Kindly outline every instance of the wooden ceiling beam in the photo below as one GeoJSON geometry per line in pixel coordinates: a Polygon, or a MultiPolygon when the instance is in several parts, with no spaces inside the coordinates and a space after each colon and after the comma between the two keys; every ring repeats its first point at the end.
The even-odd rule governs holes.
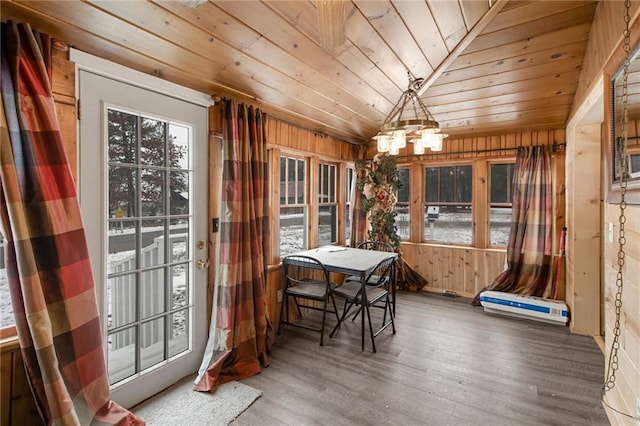
{"type": "Polygon", "coordinates": [[[436,68],[431,74],[423,83],[417,91],[418,96],[422,96],[425,92],[448,68],[464,51],[473,41],[489,24],[497,15],[508,2],[508,0],[497,0],[495,3],[484,15],[441,63],[436,68]]]}

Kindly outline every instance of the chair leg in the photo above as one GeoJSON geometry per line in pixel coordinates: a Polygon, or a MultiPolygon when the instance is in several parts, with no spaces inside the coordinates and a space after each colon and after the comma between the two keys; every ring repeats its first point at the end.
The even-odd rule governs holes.
{"type": "MultiPolygon", "coordinates": [[[[338,319],[338,322],[330,334],[329,338],[333,338],[334,335],[337,330],[340,326],[342,322],[346,317],[351,309],[353,305],[352,303],[348,303],[345,299],[344,303],[342,316],[338,319]]],[[[337,308],[336,311],[337,313],[337,308]]]]}
{"type": "Polygon", "coordinates": [[[288,309],[284,306],[288,304],[288,297],[286,293],[283,296],[280,315],[280,320],[277,334],[281,336],[281,331],[284,324],[285,326],[288,321],[288,309]],[[285,313],[286,311],[286,315],[285,317],[285,313]]]}
{"type": "MultiPolygon", "coordinates": [[[[365,333],[365,317],[363,312],[359,312],[361,315],[361,350],[364,351],[365,345],[365,341],[364,343],[365,337],[364,338],[365,333]]],[[[366,309],[368,317],[369,315],[368,305],[364,304],[361,304],[361,310],[366,309]]],[[[363,295],[361,298],[361,302],[362,302],[367,298],[363,295]]],[[[370,316],[369,318],[369,323],[370,321],[370,316]]],[[[375,346],[374,348],[374,353],[375,351],[375,346]]]]}
{"type": "Polygon", "coordinates": [[[320,331],[321,335],[320,340],[320,346],[323,346],[323,338],[325,325],[326,315],[326,311],[327,301],[325,298],[324,304],[321,327],[320,331]]]}
{"type": "Polygon", "coordinates": [[[337,307],[333,293],[332,294],[331,292],[330,297],[332,301],[333,306],[337,321],[340,321],[340,317],[339,316],[337,307]]]}
{"type": "MultiPolygon", "coordinates": [[[[375,337],[373,332],[373,328],[370,313],[369,306],[368,304],[364,307],[366,308],[366,312],[369,325],[369,329],[371,340],[373,353],[377,352],[375,344],[375,337]]],[[[363,324],[363,328],[362,332],[363,338],[363,351],[364,349],[364,322],[363,324]]],[[[363,313],[363,317],[364,319],[364,315],[363,313]]]]}

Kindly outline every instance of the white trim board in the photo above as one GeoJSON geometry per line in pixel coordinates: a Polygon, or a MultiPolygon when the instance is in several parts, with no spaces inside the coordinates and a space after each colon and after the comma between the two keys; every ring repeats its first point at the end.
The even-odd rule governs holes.
{"type": "Polygon", "coordinates": [[[166,95],[201,106],[208,107],[215,104],[210,95],[202,92],[197,91],[127,67],[73,48],[70,48],[70,60],[75,63],[77,69],[82,69],[106,77],[166,95]]]}

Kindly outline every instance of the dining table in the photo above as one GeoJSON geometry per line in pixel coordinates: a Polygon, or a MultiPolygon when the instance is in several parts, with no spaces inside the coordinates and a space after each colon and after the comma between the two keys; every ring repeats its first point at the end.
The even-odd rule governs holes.
{"type": "MultiPolygon", "coordinates": [[[[365,288],[367,279],[381,262],[390,258],[394,259],[393,270],[391,274],[392,281],[390,286],[391,290],[392,301],[391,305],[392,313],[395,317],[395,305],[396,297],[395,290],[396,286],[395,277],[395,261],[398,257],[398,253],[384,251],[361,249],[349,247],[332,245],[326,245],[316,248],[293,253],[291,254],[295,256],[307,256],[315,259],[321,262],[329,272],[333,272],[351,276],[359,277],[362,287],[362,295],[366,299],[366,293],[365,288]]],[[[365,316],[363,313],[361,320],[362,333],[361,331],[362,349],[364,349],[364,344],[365,316]]],[[[362,303],[367,303],[365,299],[362,303]]]]}

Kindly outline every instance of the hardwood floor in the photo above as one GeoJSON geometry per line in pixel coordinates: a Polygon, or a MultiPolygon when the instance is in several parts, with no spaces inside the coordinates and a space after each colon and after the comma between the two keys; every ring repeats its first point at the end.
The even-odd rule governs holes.
{"type": "MultiPolygon", "coordinates": [[[[570,334],[568,327],[486,314],[479,308],[470,306],[469,299],[449,298],[435,294],[402,292],[398,296],[397,333],[393,336],[389,328],[376,338],[377,353],[371,353],[369,341],[364,352],[360,350],[359,322],[349,323],[342,327],[333,339],[325,338],[325,346],[319,347],[319,333],[291,327],[282,331],[270,355],[271,365],[255,376],[242,382],[263,391],[263,395],[231,424],[236,425],[484,425],[609,425],[600,401],[600,390],[604,368],[604,358],[593,338],[570,334]]],[[[333,317],[328,326],[336,324],[333,317]]]]}

